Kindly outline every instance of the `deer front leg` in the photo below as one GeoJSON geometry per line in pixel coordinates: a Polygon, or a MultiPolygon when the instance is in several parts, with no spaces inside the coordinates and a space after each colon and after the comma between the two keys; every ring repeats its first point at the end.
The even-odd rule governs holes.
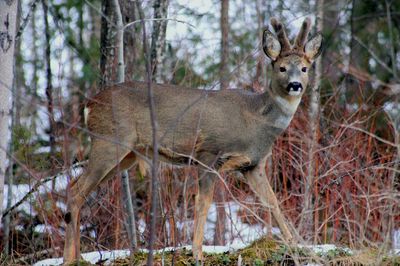
{"type": "Polygon", "coordinates": [[[134,162],[135,156],[127,150],[117,147],[112,143],[96,139],[93,142],[91,152],[89,158],[89,164],[86,173],[71,183],[68,193],[67,206],[68,211],[65,216],[66,228],[66,236],[64,248],[64,264],[70,264],[80,259],[80,227],[79,216],[80,210],[84,203],[86,198],[90,193],[96,187],[102,182],[114,176],[119,171],[129,168],[134,162]]]}
{"type": "Polygon", "coordinates": [[[202,247],[204,235],[204,229],[208,211],[212,202],[213,198],[214,187],[216,182],[216,176],[208,174],[202,176],[199,181],[199,190],[196,196],[195,205],[194,230],[193,245],[192,244],[193,255],[195,259],[200,261],[203,259],[202,252],[202,247]]]}
{"type": "Polygon", "coordinates": [[[269,182],[265,173],[265,163],[267,156],[252,170],[244,173],[248,183],[251,188],[256,194],[264,205],[272,210],[272,213],[277,222],[285,240],[290,243],[294,242],[293,241],[293,237],[291,232],[280,209],[278,201],[274,192],[269,182]]]}

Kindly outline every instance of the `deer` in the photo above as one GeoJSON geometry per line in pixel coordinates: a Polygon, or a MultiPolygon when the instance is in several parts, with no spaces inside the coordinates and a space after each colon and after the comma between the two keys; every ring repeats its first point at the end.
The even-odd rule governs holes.
{"type": "MultiPolygon", "coordinates": [[[[271,60],[272,70],[269,87],[262,94],[239,89],[213,90],[197,89],[165,84],[151,84],[158,126],[158,153],[160,161],[178,165],[191,164],[199,169],[198,192],[195,198],[195,211],[192,247],[193,256],[199,261],[203,260],[202,245],[207,214],[213,199],[214,187],[220,173],[239,172],[244,179],[259,198],[262,204],[270,209],[280,229],[283,239],[289,242],[294,242],[293,234],[279,206],[279,202],[267,178],[265,171],[265,163],[272,150],[273,142],[289,125],[297,109],[309,82],[309,71],[314,61],[321,53],[322,41],[322,33],[317,33],[308,39],[312,21],[306,17],[292,45],[289,41],[283,23],[272,17],[271,22],[275,35],[267,28],[263,31],[262,46],[265,55],[271,60]]],[[[70,182],[67,195],[66,232],[64,251],[64,263],[68,264],[80,258],[80,227],[79,214],[87,196],[98,186],[113,177],[120,171],[127,169],[152,156],[152,134],[147,83],[136,81],[112,85],[91,98],[86,105],[87,115],[87,126],[91,136],[91,147],[87,168],[81,176],[70,182]]]]}

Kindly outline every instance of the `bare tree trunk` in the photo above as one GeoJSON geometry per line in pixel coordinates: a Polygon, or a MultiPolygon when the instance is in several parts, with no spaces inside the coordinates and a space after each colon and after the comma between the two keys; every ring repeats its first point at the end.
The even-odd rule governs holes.
{"type": "Polygon", "coordinates": [[[139,13],[139,17],[141,21],[142,27],[143,46],[143,50],[145,57],[146,72],[147,74],[146,80],[148,92],[149,105],[151,122],[152,134],[153,155],[151,173],[152,171],[151,188],[151,193],[152,197],[151,204],[151,210],[150,214],[151,220],[149,246],[148,245],[149,252],[148,256],[147,265],[149,266],[153,265],[153,251],[155,239],[156,222],[157,218],[156,213],[157,213],[158,191],[159,184],[158,183],[158,142],[157,135],[158,127],[155,110],[155,105],[153,92],[151,84],[152,79],[151,62],[151,58],[149,55],[147,40],[146,29],[143,10],[138,1],[136,1],[137,8],[139,13]]]}
{"type": "Polygon", "coordinates": [[[112,26],[109,21],[115,21],[115,13],[113,7],[113,1],[102,0],[102,6],[101,10],[103,15],[101,21],[101,33],[100,48],[101,52],[100,59],[100,69],[101,73],[100,86],[102,87],[108,84],[109,80],[114,80],[114,70],[113,72],[114,67],[115,53],[113,46],[113,35],[112,26]]]}
{"type": "MultiPolygon", "coordinates": [[[[400,118],[398,114],[399,108],[396,113],[395,110],[391,110],[396,114],[388,114],[392,123],[394,132],[394,142],[396,146],[396,152],[394,156],[393,163],[393,169],[389,181],[389,191],[393,191],[395,194],[396,188],[396,180],[398,180],[399,173],[398,175],[400,160],[400,118]]],[[[386,216],[387,221],[384,230],[386,229],[386,235],[384,245],[382,245],[382,249],[390,250],[390,245],[393,241],[392,236],[395,225],[395,215],[394,211],[395,207],[395,200],[391,199],[387,207],[387,211],[386,216]]],[[[390,47],[391,63],[392,67],[393,75],[396,81],[400,80],[397,73],[396,63],[395,50],[395,44],[393,38],[393,30],[390,6],[392,2],[385,0],[387,17],[387,21],[390,41],[390,47]]],[[[399,106],[400,101],[399,100],[400,96],[396,96],[394,101],[398,104],[393,106],[399,106]]]]}
{"type": "Polygon", "coordinates": [[[396,61],[397,63],[396,57],[394,41],[393,32],[392,20],[391,15],[390,6],[392,2],[392,1],[385,0],[386,8],[387,21],[389,34],[390,46],[391,65],[392,67],[393,75],[396,81],[399,81],[399,78],[397,74],[396,61]]]}
{"type": "MultiPolygon", "coordinates": [[[[12,104],[11,111],[12,109],[11,133],[15,127],[20,125],[21,109],[21,103],[20,99],[21,95],[21,87],[25,84],[23,67],[17,63],[13,85],[12,104]]],[[[6,209],[10,208],[12,204],[13,196],[14,173],[13,166],[13,160],[14,159],[10,158],[7,174],[8,193],[7,196],[7,205],[6,209]]],[[[3,229],[4,233],[3,240],[3,252],[5,255],[9,255],[10,249],[10,238],[9,240],[11,220],[10,213],[4,217],[4,222],[3,229]]],[[[21,40],[17,41],[15,49],[15,57],[21,56],[21,40]]],[[[16,25],[20,25],[21,7],[21,1],[18,1],[18,7],[16,25]]],[[[13,136],[11,136],[11,141],[9,145],[9,154],[13,154],[13,136]]]]}
{"type": "Polygon", "coordinates": [[[0,219],[3,213],[4,183],[7,166],[7,153],[10,134],[11,105],[12,87],[14,76],[14,56],[16,28],[18,1],[14,0],[7,1],[0,1],[0,30],[1,34],[0,45],[0,93],[0,206],[1,210],[0,219]]]}
{"type": "MultiPolygon", "coordinates": [[[[128,235],[131,252],[136,251],[137,247],[136,221],[134,203],[135,196],[131,194],[136,192],[131,191],[129,171],[123,171],[122,176],[122,198],[127,217],[125,224],[128,235]]],[[[136,62],[136,40],[135,35],[136,31],[136,27],[134,28],[126,29],[126,31],[122,33],[122,40],[120,40],[120,45],[124,45],[118,49],[120,60],[124,60],[123,65],[124,63],[123,71],[125,72],[123,81],[133,80],[134,71],[138,72],[136,62]]],[[[122,0],[120,6],[121,12],[121,21],[117,24],[123,26],[128,22],[134,21],[136,20],[135,9],[136,11],[135,5],[132,1],[122,0]]]]}
{"type": "Polygon", "coordinates": [[[228,37],[229,31],[229,0],[222,0],[221,3],[221,16],[220,20],[221,34],[221,51],[220,74],[220,85],[221,89],[225,89],[228,88],[229,84],[229,71],[228,67],[229,49],[228,44],[229,46],[229,41],[228,37]]]}
{"type": "MultiPolygon", "coordinates": [[[[162,83],[163,69],[163,65],[165,53],[166,35],[168,11],[169,0],[155,0],[153,5],[154,13],[154,18],[152,32],[151,46],[150,53],[150,57],[152,76],[152,82],[162,83]]],[[[157,208],[156,212],[153,216],[157,217],[155,226],[156,230],[162,229],[157,235],[160,241],[165,241],[168,239],[163,237],[166,234],[163,234],[164,230],[163,225],[164,223],[162,217],[166,216],[163,214],[164,209],[162,206],[161,197],[158,197],[157,208]]],[[[161,191],[157,191],[157,195],[161,195],[161,191]]]]}
{"type": "MultiPolygon", "coordinates": [[[[122,174],[122,191],[123,195],[122,198],[125,208],[127,212],[127,218],[126,225],[130,246],[131,251],[135,251],[137,247],[137,243],[135,218],[132,200],[129,180],[129,175],[126,169],[122,174]]],[[[120,5],[118,0],[114,0],[114,6],[116,15],[117,23],[116,45],[118,50],[118,70],[117,72],[118,82],[121,83],[125,81],[125,72],[124,49],[124,34],[122,12],[120,5]]]]}
{"type": "Polygon", "coordinates": [[[30,116],[32,127],[30,127],[34,130],[33,134],[35,134],[37,129],[36,124],[37,119],[38,115],[37,105],[39,99],[37,91],[38,87],[38,74],[39,70],[38,61],[39,63],[38,49],[37,42],[38,38],[36,30],[36,9],[35,9],[33,10],[32,11],[32,19],[31,23],[32,37],[33,45],[32,49],[33,59],[33,71],[32,75],[31,86],[27,88],[30,93],[31,100],[29,103],[28,110],[30,111],[31,117],[30,116]]]}
{"type": "MultiPolygon", "coordinates": [[[[46,72],[47,85],[46,87],[47,107],[49,128],[48,131],[49,138],[51,169],[52,169],[51,173],[53,174],[53,172],[55,165],[55,148],[54,115],[53,96],[52,77],[51,62],[50,32],[50,28],[48,20],[48,9],[47,0],[42,0],[42,3],[44,15],[45,32],[46,44],[45,50],[46,72]]],[[[53,181],[53,189],[55,185],[53,181]]]]}
{"type": "MultiPolygon", "coordinates": [[[[229,32],[229,0],[221,0],[221,15],[220,19],[221,37],[221,51],[220,74],[220,89],[227,89],[229,85],[229,72],[228,68],[229,48],[228,46],[229,44],[228,36],[229,32]]],[[[216,189],[215,197],[217,216],[215,228],[214,241],[214,245],[224,245],[225,243],[226,220],[226,216],[224,196],[225,192],[224,187],[221,187],[223,183],[219,182],[217,184],[217,188],[220,187],[220,189],[216,189]]]]}
{"type": "MultiPolygon", "coordinates": [[[[101,53],[100,58],[100,70],[101,74],[100,83],[100,90],[103,90],[107,86],[112,84],[118,81],[118,79],[123,79],[124,72],[119,70],[125,65],[118,65],[121,59],[118,57],[118,53],[120,44],[120,38],[117,36],[119,32],[114,26],[120,22],[117,16],[116,3],[114,0],[112,1],[102,0],[102,14],[101,23],[100,50],[101,53]]],[[[123,196],[119,187],[123,181],[123,179],[116,179],[116,178],[109,181],[109,190],[113,192],[108,193],[108,198],[107,200],[110,204],[115,203],[119,206],[123,196]]],[[[114,234],[114,246],[117,246],[120,232],[118,230],[120,227],[120,219],[114,219],[114,224],[111,226],[107,226],[107,234],[114,234]]],[[[116,217],[122,215],[120,207],[114,211],[117,212],[116,217]]]]}
{"type": "MultiPolygon", "coordinates": [[[[10,253],[10,240],[9,238],[10,232],[11,218],[10,220],[11,213],[7,213],[3,218],[4,218],[4,223],[3,228],[4,226],[3,247],[3,254],[5,255],[9,255],[10,253]]],[[[7,200],[7,205],[6,209],[10,208],[12,204],[13,194],[13,188],[14,180],[13,169],[12,164],[13,166],[13,161],[14,160],[10,159],[9,164],[7,178],[8,189],[7,200]]],[[[13,151],[12,146],[11,144],[9,149],[10,155],[13,151]]]]}
{"type": "Polygon", "coordinates": [[[162,66],[165,53],[164,54],[165,49],[166,39],[165,40],[166,34],[167,22],[166,18],[168,17],[168,10],[169,0],[156,0],[153,5],[154,11],[154,19],[157,19],[153,23],[152,39],[151,48],[151,58],[152,80],[154,82],[162,82],[162,71],[163,67],[162,66]]]}
{"type": "MultiPolygon", "coordinates": [[[[135,80],[135,76],[138,76],[140,72],[137,64],[138,42],[137,34],[140,27],[136,22],[135,24],[126,29],[124,33],[124,49],[125,71],[125,81],[135,80]]],[[[134,1],[126,0],[121,0],[120,3],[122,16],[124,25],[130,22],[137,21],[137,13],[134,1]]]]}
{"type": "MultiPolygon", "coordinates": [[[[319,123],[320,103],[320,94],[321,72],[322,72],[321,65],[321,60],[322,56],[319,56],[315,63],[315,77],[311,92],[309,112],[309,125],[311,136],[308,151],[308,158],[309,166],[305,182],[304,201],[304,205],[301,216],[300,229],[304,234],[306,240],[310,240],[312,237],[312,232],[314,231],[313,224],[313,214],[315,210],[313,203],[313,196],[314,188],[317,176],[317,165],[316,161],[318,159],[315,153],[318,142],[319,123]]],[[[317,30],[322,32],[323,18],[323,12],[324,0],[318,0],[317,5],[317,17],[316,26],[317,30]]],[[[317,232],[314,232],[314,242],[317,238],[317,232]]]]}

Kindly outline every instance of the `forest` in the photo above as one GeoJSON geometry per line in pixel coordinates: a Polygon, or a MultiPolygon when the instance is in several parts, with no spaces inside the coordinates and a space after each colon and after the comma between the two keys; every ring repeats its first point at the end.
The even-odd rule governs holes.
{"type": "MultiPolygon", "coordinates": [[[[275,17],[284,25],[289,39],[293,42],[306,17],[311,21],[310,38],[322,33],[322,52],[309,68],[309,84],[289,125],[275,141],[263,167],[266,177],[276,196],[280,210],[299,244],[296,248],[288,247],[272,209],[264,204],[240,174],[233,172],[219,173],[204,230],[205,265],[336,265],[400,265],[400,0],[270,0],[204,0],[0,0],[0,188],[1,216],[0,241],[1,265],[61,265],[69,217],[68,196],[70,187],[86,170],[93,136],[86,124],[85,108],[98,93],[121,82],[142,81],[149,93],[150,115],[161,101],[150,94],[156,83],[206,91],[243,90],[250,95],[260,95],[269,90],[275,74],[273,61],[265,52],[263,32],[268,28],[274,34],[271,18],[275,17]],[[329,244],[336,247],[322,257],[299,251],[299,247],[325,247],[329,244]],[[218,249],[221,253],[216,258],[209,255],[218,249]],[[50,258],[61,258],[57,261],[44,262],[50,258]]],[[[199,191],[200,170],[188,163],[184,167],[167,164],[155,154],[143,164],[139,163],[103,183],[86,196],[80,213],[80,249],[82,254],[92,252],[99,256],[90,262],[99,265],[201,265],[192,259],[185,260],[184,255],[191,256],[196,214],[195,201],[199,191]],[[118,263],[112,252],[125,254],[118,263]]],[[[153,133],[164,123],[153,116],[148,127],[156,148],[162,138],[153,133]]],[[[217,121],[215,128],[229,127],[237,117],[231,117],[225,121],[217,121]]],[[[244,126],[231,135],[240,142],[248,130],[244,126]]],[[[241,106],[232,100],[232,115],[241,112],[241,106]]]]}

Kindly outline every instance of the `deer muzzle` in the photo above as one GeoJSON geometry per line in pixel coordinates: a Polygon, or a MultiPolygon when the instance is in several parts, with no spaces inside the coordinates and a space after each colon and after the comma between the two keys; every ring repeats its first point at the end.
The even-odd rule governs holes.
{"type": "Polygon", "coordinates": [[[299,82],[290,82],[287,87],[287,91],[289,95],[293,96],[297,96],[300,95],[303,89],[302,84],[299,82]]]}

